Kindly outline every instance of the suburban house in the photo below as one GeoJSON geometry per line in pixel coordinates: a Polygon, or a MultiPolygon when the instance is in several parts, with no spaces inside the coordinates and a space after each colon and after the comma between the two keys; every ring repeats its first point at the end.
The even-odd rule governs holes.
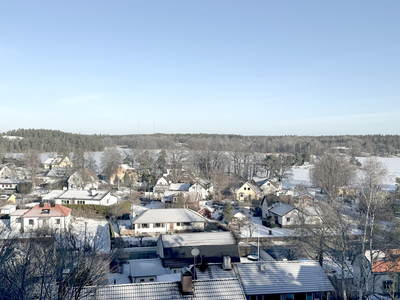
{"type": "Polygon", "coordinates": [[[298,208],[285,203],[277,202],[274,206],[270,208],[266,212],[264,204],[262,207],[263,211],[262,213],[263,223],[266,222],[274,223],[284,228],[291,227],[297,227],[304,224],[310,225],[318,223],[320,219],[317,212],[317,209],[313,207],[305,207],[301,210],[298,208]]]}
{"type": "Polygon", "coordinates": [[[213,214],[215,211],[215,209],[209,206],[205,205],[206,206],[201,207],[199,211],[199,214],[209,219],[212,219],[213,215],[213,214]]]}
{"type": "Polygon", "coordinates": [[[247,201],[256,200],[260,199],[263,195],[263,191],[254,180],[250,180],[245,183],[237,190],[236,195],[238,201],[247,201]]]}
{"type": "Polygon", "coordinates": [[[190,171],[186,171],[182,169],[167,169],[167,172],[163,174],[163,176],[169,183],[173,182],[184,183],[188,183],[190,184],[194,182],[196,178],[195,174],[194,174],[190,171]]]}
{"type": "Polygon", "coordinates": [[[396,249],[386,251],[374,250],[372,252],[372,263],[371,260],[371,254],[369,250],[365,252],[365,257],[367,261],[369,269],[369,282],[373,289],[372,293],[377,293],[387,295],[391,293],[399,293],[400,288],[398,279],[400,278],[400,250],[396,249]]]}
{"type": "Polygon", "coordinates": [[[63,191],[58,195],[54,195],[53,199],[48,199],[51,197],[46,197],[45,201],[54,200],[56,204],[91,204],[109,206],[117,203],[117,197],[111,195],[110,191],[102,190],[69,190],[63,191]]]}
{"type": "Polygon", "coordinates": [[[171,274],[169,268],[165,268],[162,264],[162,259],[156,258],[154,259],[141,259],[129,260],[129,273],[132,278],[133,283],[157,282],[157,277],[167,274],[171,274]]]}
{"type": "Polygon", "coordinates": [[[80,171],[77,171],[70,176],[68,180],[68,189],[73,190],[97,190],[99,182],[97,174],[92,170],[88,169],[84,169],[80,171]]]}
{"type": "Polygon", "coordinates": [[[52,158],[48,158],[43,164],[44,169],[48,170],[54,168],[68,168],[68,167],[72,168],[73,166],[73,164],[67,156],[59,156],[52,158]]]}
{"type": "Polygon", "coordinates": [[[174,203],[175,205],[178,201],[178,198],[181,194],[183,197],[183,204],[184,208],[186,208],[191,209],[197,212],[199,210],[200,204],[200,194],[196,192],[176,192],[168,191],[172,194],[166,193],[168,196],[164,197],[161,201],[165,202],[165,208],[169,208],[174,207],[174,203]]]}
{"type": "Polygon", "coordinates": [[[12,178],[12,173],[13,173],[11,169],[8,166],[4,165],[0,165],[0,178],[7,179],[12,178]]]}
{"type": "Polygon", "coordinates": [[[201,180],[198,180],[189,187],[189,192],[196,192],[200,194],[201,199],[207,199],[208,196],[213,193],[213,188],[212,184],[208,181],[200,179],[201,180]]]}
{"type": "Polygon", "coordinates": [[[194,256],[196,256],[197,264],[202,265],[200,264],[206,265],[212,263],[222,264],[224,261],[224,257],[228,257],[229,263],[240,262],[239,250],[237,241],[232,232],[211,232],[172,234],[174,235],[164,234],[159,237],[157,245],[157,253],[160,257],[163,263],[163,266],[170,268],[172,273],[180,272],[183,268],[193,264],[194,262],[194,256]],[[198,254],[194,255],[192,251],[194,249],[198,249],[198,254]]]}
{"type": "Polygon", "coordinates": [[[131,182],[136,182],[138,179],[138,175],[136,169],[131,167],[127,164],[121,164],[114,173],[110,175],[109,182],[111,184],[117,184],[117,180],[118,178],[122,185],[126,173],[129,175],[131,182]]]}
{"type": "Polygon", "coordinates": [[[132,225],[135,235],[157,235],[169,232],[180,231],[203,231],[207,229],[209,225],[215,225],[215,222],[212,221],[189,209],[181,208],[176,209],[150,209],[145,211],[133,219],[132,225]]]}
{"type": "Polygon", "coordinates": [[[0,189],[3,190],[9,190],[16,191],[17,187],[17,185],[23,181],[24,180],[8,179],[0,179],[0,189]]]}
{"type": "Polygon", "coordinates": [[[10,203],[15,203],[15,199],[16,199],[15,195],[11,193],[1,193],[0,196],[0,200],[5,201],[12,202],[10,203]]]}
{"type": "Polygon", "coordinates": [[[322,268],[317,262],[311,261],[267,261],[269,262],[249,263],[235,264],[234,267],[236,269],[246,295],[248,299],[297,300],[318,300],[329,299],[329,295],[334,289],[328,277],[322,268]]]}
{"type": "Polygon", "coordinates": [[[53,228],[64,229],[68,228],[70,222],[71,214],[72,209],[56,204],[51,204],[41,203],[36,205],[36,206],[29,210],[17,210],[10,214],[10,223],[12,230],[21,229],[22,232],[28,232],[31,230],[42,228],[53,228]]]}
{"type": "Polygon", "coordinates": [[[280,182],[276,179],[264,178],[265,179],[260,179],[256,181],[257,185],[260,187],[263,192],[264,195],[273,194],[282,191],[282,183],[280,182]]]}
{"type": "Polygon", "coordinates": [[[0,207],[0,214],[10,214],[17,210],[16,209],[17,205],[7,205],[0,207]]]}

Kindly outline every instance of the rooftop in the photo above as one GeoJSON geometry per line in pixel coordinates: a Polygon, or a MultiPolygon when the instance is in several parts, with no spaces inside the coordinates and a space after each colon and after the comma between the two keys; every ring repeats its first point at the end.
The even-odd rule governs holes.
{"type": "Polygon", "coordinates": [[[89,200],[99,200],[103,199],[106,195],[110,193],[110,191],[104,190],[68,190],[66,191],[65,191],[57,197],[55,198],[60,199],[70,199],[89,200]]]}
{"type": "Polygon", "coordinates": [[[158,259],[143,259],[131,260],[129,261],[130,267],[130,273],[132,277],[137,277],[154,276],[167,274],[169,273],[169,269],[163,267],[162,262],[161,260],[157,258],[158,259]]]}
{"type": "Polygon", "coordinates": [[[231,232],[227,231],[228,232],[206,232],[188,233],[168,235],[166,234],[159,236],[162,241],[164,248],[178,247],[189,246],[226,245],[236,245],[237,241],[231,232]]]}
{"type": "Polygon", "coordinates": [[[96,293],[96,296],[93,295],[90,299],[105,300],[128,300],[132,299],[151,300],[162,300],[169,299],[173,300],[180,299],[197,299],[201,300],[206,299],[228,299],[232,300],[247,299],[240,284],[238,279],[216,279],[214,280],[198,280],[193,282],[195,293],[192,295],[182,295],[180,291],[180,282],[164,282],[146,283],[117,285],[111,285],[100,288],[96,293]]]}
{"type": "Polygon", "coordinates": [[[39,204],[34,207],[23,215],[22,218],[26,218],[55,217],[65,217],[69,215],[72,210],[72,209],[63,206],[55,203],[54,207],[51,207],[51,204],[47,204],[45,203],[41,208],[39,204]]]}
{"type": "Polygon", "coordinates": [[[288,261],[286,262],[269,262],[259,263],[237,264],[236,267],[239,272],[243,287],[245,291],[246,295],[275,294],[318,292],[325,291],[333,291],[334,289],[323,269],[319,264],[313,261],[288,261]]]}
{"type": "Polygon", "coordinates": [[[210,222],[208,219],[193,211],[189,209],[150,209],[145,211],[140,215],[136,217],[133,221],[133,223],[165,223],[169,222],[173,223],[182,222],[210,222]]]}
{"type": "Polygon", "coordinates": [[[275,204],[275,206],[268,210],[271,212],[277,215],[282,216],[288,213],[294,209],[296,208],[292,206],[281,202],[275,204]]]}

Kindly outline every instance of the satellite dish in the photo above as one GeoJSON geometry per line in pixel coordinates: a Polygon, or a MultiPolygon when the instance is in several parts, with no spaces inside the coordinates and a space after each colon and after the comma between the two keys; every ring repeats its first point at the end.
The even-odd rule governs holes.
{"type": "Polygon", "coordinates": [[[191,250],[192,257],[193,256],[198,256],[200,252],[199,249],[195,248],[191,250]]]}

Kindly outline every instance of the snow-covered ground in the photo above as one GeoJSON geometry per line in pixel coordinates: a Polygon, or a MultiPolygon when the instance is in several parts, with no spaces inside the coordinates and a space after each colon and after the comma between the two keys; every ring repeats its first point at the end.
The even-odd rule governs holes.
{"type": "Polygon", "coordinates": [[[107,221],[82,218],[76,218],[73,220],[71,222],[74,231],[82,238],[80,239],[85,239],[85,233],[86,235],[86,239],[98,248],[102,252],[110,252],[111,248],[109,225],[107,221]],[[86,234],[85,231],[85,222],[86,224],[86,234]]]}
{"type": "Polygon", "coordinates": [[[108,283],[109,285],[120,284],[130,284],[131,282],[129,278],[130,272],[130,267],[129,263],[123,265],[123,272],[122,274],[118,273],[110,273],[108,276],[108,283]],[[115,279],[115,283],[114,281],[115,279]]]}

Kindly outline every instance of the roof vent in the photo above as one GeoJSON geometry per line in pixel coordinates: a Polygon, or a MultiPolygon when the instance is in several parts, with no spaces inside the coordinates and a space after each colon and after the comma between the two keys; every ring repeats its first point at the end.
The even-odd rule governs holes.
{"type": "Polygon", "coordinates": [[[51,207],[55,207],[55,202],[53,201],[50,202],[51,207]]]}

